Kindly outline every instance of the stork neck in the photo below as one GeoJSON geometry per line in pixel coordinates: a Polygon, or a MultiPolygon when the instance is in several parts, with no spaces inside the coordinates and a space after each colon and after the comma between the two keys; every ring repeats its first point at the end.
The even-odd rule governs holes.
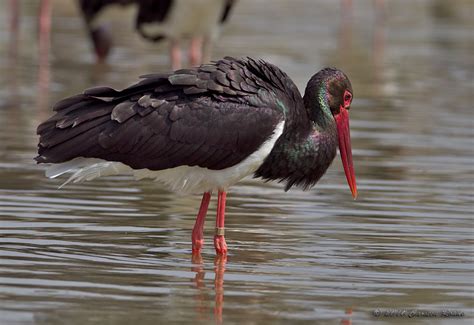
{"type": "Polygon", "coordinates": [[[335,125],[335,122],[330,109],[329,102],[329,94],[326,83],[322,82],[315,87],[309,83],[306,89],[305,94],[303,98],[305,107],[307,111],[308,116],[314,126],[320,132],[331,132],[335,125]]]}
{"type": "Polygon", "coordinates": [[[299,185],[306,189],[315,184],[323,175],[336,155],[337,141],[337,135],[336,124],[330,110],[327,97],[323,91],[319,92],[309,91],[305,91],[304,101],[307,119],[305,119],[306,123],[296,128],[292,127],[287,128],[287,132],[280,137],[270,154],[256,172],[255,176],[267,179],[278,179],[286,182],[286,191],[294,185],[299,185]]]}

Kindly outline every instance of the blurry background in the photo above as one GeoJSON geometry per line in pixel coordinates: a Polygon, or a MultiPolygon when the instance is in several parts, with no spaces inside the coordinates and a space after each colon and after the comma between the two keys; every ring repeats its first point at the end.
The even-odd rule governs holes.
{"type": "Polygon", "coordinates": [[[467,0],[374,1],[370,0],[239,0],[213,48],[213,59],[227,55],[260,57],[279,66],[292,77],[302,92],[310,76],[324,66],[337,66],[346,72],[352,81],[355,97],[351,112],[352,144],[360,196],[353,202],[338,159],[322,180],[311,192],[293,190],[285,194],[280,184],[248,180],[230,190],[227,223],[230,252],[227,261],[215,260],[212,239],[214,213],[209,213],[203,259],[191,261],[190,236],[200,197],[177,197],[150,182],[138,183],[123,177],[108,178],[56,190],[63,181],[44,178],[44,167],[33,163],[37,143],[36,126],[50,115],[52,103],[93,86],[104,85],[120,88],[136,81],[139,75],[170,69],[167,43],[149,44],[133,31],[133,9],[115,10],[110,16],[115,45],[106,63],[97,65],[82,18],[74,1],[51,1],[51,29],[39,24],[40,1],[20,0],[16,21],[13,0],[0,3],[0,324],[61,324],[106,323],[208,322],[263,324],[303,321],[333,324],[401,322],[405,319],[373,318],[372,311],[377,308],[414,308],[440,311],[448,309],[464,312],[463,318],[434,318],[417,320],[431,324],[471,324],[473,315],[473,188],[474,134],[472,108],[474,65],[474,2],[467,0]]]}

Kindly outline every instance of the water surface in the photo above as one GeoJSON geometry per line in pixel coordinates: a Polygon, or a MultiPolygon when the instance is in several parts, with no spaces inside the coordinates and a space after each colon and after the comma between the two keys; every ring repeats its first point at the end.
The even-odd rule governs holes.
{"type": "Polygon", "coordinates": [[[354,1],[352,12],[345,11],[334,1],[241,0],[213,53],[216,58],[226,55],[263,57],[286,70],[303,92],[307,79],[322,66],[338,66],[351,77],[355,94],[351,117],[354,157],[360,196],[353,202],[338,158],[318,185],[310,191],[293,190],[285,193],[281,185],[249,179],[230,189],[226,222],[229,253],[227,259],[216,258],[212,244],[214,212],[209,213],[205,234],[206,244],[201,258],[191,258],[190,235],[201,197],[197,196],[179,197],[150,182],[136,182],[126,177],[112,177],[58,189],[62,181],[45,179],[44,167],[33,164],[37,141],[35,126],[50,115],[53,102],[95,85],[110,85],[119,88],[134,82],[138,75],[167,69],[166,44],[154,45],[141,41],[124,22],[129,11],[111,17],[116,36],[116,47],[107,65],[95,65],[77,9],[69,2],[55,1],[50,47],[37,40],[37,1],[23,1],[19,31],[10,32],[8,2],[0,4],[0,22],[5,26],[0,32],[0,324],[58,324],[197,323],[286,324],[290,322],[339,324],[404,323],[406,318],[376,318],[371,314],[377,308],[400,308],[460,311],[465,317],[416,319],[425,324],[471,324],[473,317],[473,127],[472,104],[474,68],[473,5],[471,1],[446,1],[386,2],[384,8],[374,6],[374,1],[354,1]]]}

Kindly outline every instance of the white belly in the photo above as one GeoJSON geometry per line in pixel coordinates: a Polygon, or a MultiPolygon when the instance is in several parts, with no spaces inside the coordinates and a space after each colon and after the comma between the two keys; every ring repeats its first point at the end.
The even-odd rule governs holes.
{"type": "Polygon", "coordinates": [[[212,170],[196,166],[182,166],[156,171],[145,169],[135,170],[124,164],[119,162],[111,162],[99,159],[83,158],[77,158],[68,162],[52,165],[46,172],[47,177],[53,178],[68,172],[75,172],[61,187],[70,182],[79,182],[91,180],[102,176],[119,175],[133,175],[137,179],[149,178],[161,183],[174,192],[185,193],[202,193],[208,191],[225,190],[245,177],[254,173],[271,151],[277,140],[283,132],[284,126],[283,120],[277,126],[272,136],[267,139],[258,150],[239,163],[231,167],[220,170],[212,170]]]}
{"type": "Polygon", "coordinates": [[[218,23],[223,12],[224,0],[174,0],[172,6],[168,15],[162,23],[153,23],[143,24],[144,32],[150,35],[155,35],[160,34],[172,39],[190,38],[196,36],[206,36],[212,38],[216,37],[218,32],[218,23]]]}

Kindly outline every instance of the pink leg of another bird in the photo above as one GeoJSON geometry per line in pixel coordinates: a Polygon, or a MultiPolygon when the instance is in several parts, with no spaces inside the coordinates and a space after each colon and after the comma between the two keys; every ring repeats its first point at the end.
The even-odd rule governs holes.
{"type": "Polygon", "coordinates": [[[42,36],[41,34],[48,34],[47,37],[49,38],[50,29],[51,25],[51,4],[50,0],[42,0],[40,4],[40,16],[39,20],[40,32],[40,37],[42,36]]]}
{"type": "Polygon", "coordinates": [[[202,62],[202,54],[203,38],[201,37],[195,37],[191,39],[189,54],[190,65],[193,66],[197,66],[201,64],[202,62]]]}
{"type": "Polygon", "coordinates": [[[213,39],[211,36],[206,36],[205,38],[204,36],[202,47],[202,63],[209,63],[211,59],[211,53],[212,49],[213,39]]]}
{"type": "Polygon", "coordinates": [[[225,230],[224,226],[225,220],[226,194],[226,191],[218,191],[218,202],[216,222],[216,233],[214,237],[214,244],[217,255],[218,254],[226,255],[227,251],[227,247],[226,242],[224,236],[225,230]]]}
{"type": "Polygon", "coordinates": [[[170,48],[171,66],[173,70],[176,70],[181,68],[181,53],[180,42],[177,40],[171,40],[170,48]]]}
{"type": "Polygon", "coordinates": [[[211,196],[211,192],[204,192],[202,199],[201,204],[192,233],[192,250],[193,254],[198,254],[200,253],[204,243],[203,236],[203,231],[205,219],[209,204],[211,196]]]}

